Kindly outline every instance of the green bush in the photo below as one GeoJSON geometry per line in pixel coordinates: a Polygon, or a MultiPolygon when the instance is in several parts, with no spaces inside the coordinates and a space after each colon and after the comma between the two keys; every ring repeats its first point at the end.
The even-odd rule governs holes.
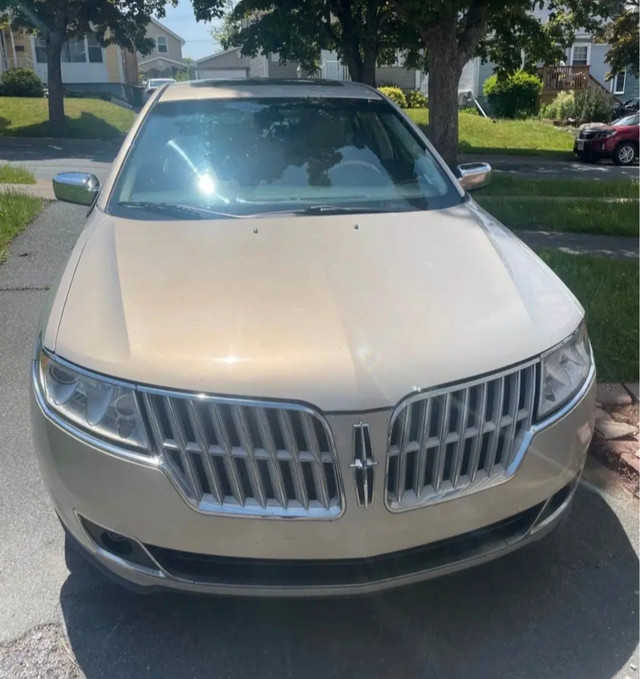
{"type": "Polygon", "coordinates": [[[383,86],[378,88],[379,91],[391,99],[395,103],[399,106],[403,108],[407,108],[407,99],[405,95],[401,89],[397,87],[391,87],[383,86]]]}
{"type": "Polygon", "coordinates": [[[611,96],[603,89],[599,87],[594,87],[576,92],[575,97],[575,113],[574,117],[581,123],[590,122],[610,122],[612,117],[612,107],[613,101],[611,96]]]}
{"type": "Polygon", "coordinates": [[[0,94],[4,96],[21,97],[44,97],[44,86],[37,74],[33,70],[25,68],[10,68],[3,72],[0,78],[0,94]]]}
{"type": "Polygon", "coordinates": [[[470,115],[477,115],[475,116],[481,115],[475,106],[464,106],[459,109],[459,112],[462,113],[470,115]]]}
{"type": "Polygon", "coordinates": [[[575,94],[573,90],[561,91],[549,104],[545,105],[541,108],[540,115],[543,118],[562,121],[575,117],[575,94]]]}
{"type": "Polygon", "coordinates": [[[406,95],[407,107],[410,108],[427,108],[428,104],[428,100],[424,93],[419,90],[412,90],[406,95]]]}
{"type": "Polygon", "coordinates": [[[539,105],[538,97],[542,89],[542,81],[536,76],[523,71],[519,71],[510,76],[501,76],[493,75],[485,81],[483,91],[494,116],[502,118],[525,118],[537,113],[539,105]]]}
{"type": "Polygon", "coordinates": [[[594,87],[585,90],[560,92],[552,102],[541,108],[540,117],[561,121],[571,120],[578,123],[595,122],[609,122],[612,116],[612,99],[606,91],[598,87],[594,87]]]}
{"type": "Polygon", "coordinates": [[[112,96],[106,92],[102,92],[86,90],[67,90],[65,87],[64,92],[64,98],[82,98],[99,99],[105,101],[111,101],[112,96]]]}

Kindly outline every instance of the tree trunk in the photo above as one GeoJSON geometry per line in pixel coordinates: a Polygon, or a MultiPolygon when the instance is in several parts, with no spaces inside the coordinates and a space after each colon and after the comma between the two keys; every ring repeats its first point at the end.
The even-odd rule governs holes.
{"type": "Polygon", "coordinates": [[[458,87],[462,69],[459,65],[459,59],[454,45],[455,33],[450,43],[434,41],[428,45],[429,68],[428,81],[429,119],[429,138],[437,150],[450,167],[454,169],[457,164],[458,142],[458,87]]]}
{"type": "Polygon", "coordinates": [[[367,42],[364,46],[364,57],[362,61],[362,69],[360,82],[361,82],[375,88],[376,86],[376,66],[378,50],[377,47],[377,43],[371,44],[367,42]]]}
{"type": "Polygon", "coordinates": [[[64,39],[64,34],[52,30],[47,37],[47,64],[48,86],[48,100],[49,122],[52,129],[58,134],[64,129],[65,125],[63,90],[61,63],[61,52],[64,39]]]}

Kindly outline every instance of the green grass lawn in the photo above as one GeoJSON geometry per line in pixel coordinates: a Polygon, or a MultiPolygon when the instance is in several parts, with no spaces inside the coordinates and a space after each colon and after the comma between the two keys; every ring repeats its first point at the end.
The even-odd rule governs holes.
{"type": "Polygon", "coordinates": [[[40,137],[44,136],[97,139],[107,140],[119,137],[130,129],[136,117],[134,112],[111,103],[96,99],[70,98],[64,100],[67,125],[64,130],[52,129],[48,122],[48,99],[41,98],[0,97],[0,136],[40,137]]]}
{"type": "Polygon", "coordinates": [[[41,199],[20,194],[16,192],[0,192],[0,263],[6,260],[7,252],[7,247],[12,239],[26,227],[41,211],[44,203],[41,199]]]}
{"type": "Polygon", "coordinates": [[[487,187],[474,193],[474,197],[481,196],[535,196],[607,198],[639,198],[639,185],[637,181],[626,179],[566,179],[562,178],[544,179],[538,179],[522,178],[506,172],[493,171],[491,184],[487,187]]]}
{"type": "Polygon", "coordinates": [[[9,165],[7,164],[0,164],[0,183],[25,184],[35,184],[35,177],[29,172],[23,168],[9,165]]]}
{"type": "MultiPolygon", "coordinates": [[[[459,113],[459,152],[465,153],[511,154],[522,155],[548,155],[564,157],[571,157],[574,139],[572,134],[566,130],[555,127],[550,123],[535,119],[519,120],[499,120],[493,121],[477,115],[459,113]]],[[[426,131],[428,126],[428,109],[410,109],[405,111],[413,121],[426,131]]]]}
{"type": "Polygon", "coordinates": [[[639,306],[638,296],[639,274],[637,263],[580,255],[573,255],[554,250],[544,250],[538,253],[575,294],[585,308],[589,334],[595,355],[599,381],[638,381],[639,357],[638,340],[639,306]]]}
{"type": "Polygon", "coordinates": [[[565,200],[551,199],[547,201],[536,198],[519,197],[514,199],[504,197],[478,196],[476,201],[491,214],[508,227],[514,230],[538,230],[554,232],[566,232],[638,237],[638,228],[639,210],[637,201],[619,203],[603,202],[597,199],[565,200]]]}
{"type": "Polygon", "coordinates": [[[523,229],[638,237],[639,217],[638,182],[626,179],[604,180],[580,179],[532,179],[522,178],[502,172],[494,172],[491,185],[484,189],[474,192],[473,196],[479,204],[507,226],[515,230],[523,229]]]}

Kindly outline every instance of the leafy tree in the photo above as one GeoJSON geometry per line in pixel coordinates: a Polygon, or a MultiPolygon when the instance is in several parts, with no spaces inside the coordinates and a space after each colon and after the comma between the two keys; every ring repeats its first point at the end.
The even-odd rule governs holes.
{"type": "MultiPolygon", "coordinates": [[[[458,85],[464,65],[476,55],[496,62],[500,77],[521,70],[533,70],[539,61],[552,63],[564,57],[564,49],[572,43],[577,28],[595,30],[609,13],[614,0],[516,0],[507,4],[496,0],[240,0],[230,16],[228,44],[242,45],[243,53],[253,55],[262,52],[279,53],[281,60],[297,60],[304,69],[314,70],[321,49],[335,49],[348,68],[352,79],[375,85],[375,64],[388,60],[397,49],[407,50],[406,66],[422,67],[429,72],[430,138],[447,162],[453,166],[457,159],[458,117],[458,85]],[[541,17],[539,10],[546,11],[545,21],[541,17]]],[[[200,21],[224,16],[226,0],[193,0],[196,16],[200,21]]]]}
{"type": "Polygon", "coordinates": [[[457,109],[458,86],[463,67],[472,57],[479,55],[496,63],[499,77],[521,69],[534,70],[537,62],[553,63],[563,58],[565,48],[572,43],[577,29],[595,30],[609,11],[611,0],[516,0],[507,4],[496,0],[393,0],[393,4],[404,21],[418,30],[424,47],[429,74],[428,91],[430,110],[430,138],[449,165],[455,165],[457,158],[458,122],[457,109]],[[545,10],[546,16],[544,20],[539,10],[545,10]]]}
{"type": "Polygon", "coordinates": [[[627,0],[612,21],[606,24],[597,37],[610,44],[610,48],[606,56],[606,61],[610,67],[612,74],[628,69],[635,77],[639,77],[640,47],[640,16],[638,0],[627,0]]]}
{"type": "Polygon", "coordinates": [[[61,62],[61,54],[64,43],[70,38],[94,31],[100,45],[117,44],[127,49],[137,50],[146,55],[153,47],[153,40],[146,38],[146,29],[152,15],[163,16],[166,3],[176,4],[176,0],[0,0],[0,14],[8,12],[12,28],[25,30],[43,37],[46,47],[49,97],[49,120],[51,125],[58,129],[63,128],[65,123],[61,62]]]}
{"type": "Polygon", "coordinates": [[[303,69],[311,72],[317,69],[321,50],[336,51],[340,60],[346,65],[353,80],[376,86],[375,73],[376,62],[395,60],[396,50],[404,48],[410,51],[418,46],[418,34],[405,25],[387,0],[241,0],[230,9],[231,0],[193,0],[196,17],[200,21],[225,16],[221,29],[216,29],[211,33],[224,47],[241,46],[243,54],[253,56],[262,53],[278,53],[282,61],[297,61],[303,69]]]}

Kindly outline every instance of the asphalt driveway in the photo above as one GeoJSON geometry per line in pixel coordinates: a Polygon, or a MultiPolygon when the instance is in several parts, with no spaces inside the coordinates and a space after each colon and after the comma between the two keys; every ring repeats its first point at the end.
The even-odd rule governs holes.
{"type": "Polygon", "coordinates": [[[135,597],[102,577],[72,550],[65,550],[63,536],[37,471],[28,422],[28,372],[35,322],[47,288],[56,277],[83,223],[84,208],[55,203],[11,246],[9,261],[0,267],[0,400],[0,643],[0,677],[168,677],[302,677],[306,679],[336,677],[421,677],[624,678],[638,675],[638,503],[618,487],[615,475],[591,461],[567,522],[546,540],[493,563],[435,581],[379,595],[346,600],[299,601],[204,598],[170,594],[135,597]]]}

